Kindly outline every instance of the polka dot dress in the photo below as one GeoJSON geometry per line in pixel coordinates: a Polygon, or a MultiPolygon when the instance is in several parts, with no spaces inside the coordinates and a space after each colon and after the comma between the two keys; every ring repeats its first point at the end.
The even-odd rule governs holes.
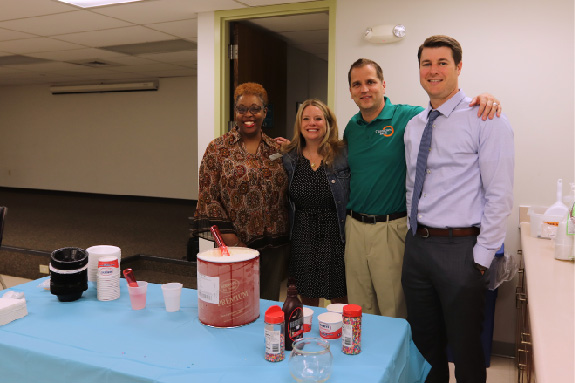
{"type": "Polygon", "coordinates": [[[344,255],[344,245],[340,239],[337,213],[334,201],[323,164],[315,172],[311,169],[309,160],[301,156],[296,167],[294,177],[289,189],[290,197],[295,204],[296,210],[294,225],[292,232],[292,242],[290,262],[290,274],[297,280],[298,293],[305,297],[331,299],[347,295],[345,280],[344,255]]]}

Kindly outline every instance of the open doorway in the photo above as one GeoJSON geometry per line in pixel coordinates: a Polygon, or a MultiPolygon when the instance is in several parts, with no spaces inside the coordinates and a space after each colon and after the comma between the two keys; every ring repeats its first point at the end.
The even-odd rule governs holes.
{"type": "Polygon", "coordinates": [[[268,116],[264,125],[264,132],[272,137],[281,136],[291,138],[298,104],[308,98],[318,98],[327,103],[329,27],[329,16],[327,12],[298,15],[246,19],[239,21],[232,21],[229,25],[231,47],[229,50],[231,54],[229,74],[229,122],[233,121],[233,92],[236,86],[245,82],[256,82],[262,84],[269,94],[268,116]]]}
{"type": "Polygon", "coordinates": [[[308,98],[318,98],[333,107],[334,71],[334,48],[335,1],[318,1],[314,2],[245,9],[241,12],[223,11],[216,13],[216,25],[219,25],[220,34],[218,40],[220,57],[216,56],[216,75],[219,79],[216,95],[220,107],[215,121],[221,135],[233,125],[233,92],[235,85],[249,81],[260,82],[268,91],[272,107],[270,124],[265,132],[272,137],[281,136],[292,138],[297,104],[308,98]],[[247,47],[232,47],[236,25],[240,25],[240,44],[243,39],[247,47]],[[286,47],[283,53],[277,52],[276,47],[282,45],[286,47]],[[229,59],[229,53],[237,51],[237,58],[229,59]],[[276,57],[280,57],[281,62],[272,63],[276,57]],[[241,37],[242,31],[247,34],[247,38],[241,37]],[[268,42],[273,40],[279,43],[268,42]]]}

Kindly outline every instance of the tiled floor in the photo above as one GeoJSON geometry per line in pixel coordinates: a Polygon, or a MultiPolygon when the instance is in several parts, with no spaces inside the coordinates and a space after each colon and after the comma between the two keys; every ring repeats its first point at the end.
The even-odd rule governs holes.
{"type": "MultiPolygon", "coordinates": [[[[491,361],[491,365],[487,370],[487,383],[513,383],[517,381],[517,372],[514,359],[492,356],[491,361]]],[[[29,279],[7,276],[3,276],[3,279],[8,288],[23,283],[29,282],[29,279]]],[[[453,364],[450,362],[450,383],[456,383],[454,376],[454,371],[453,364]]],[[[280,301],[285,300],[285,288],[282,288],[282,291],[280,295],[280,301]]],[[[326,302],[322,305],[327,305],[329,301],[326,302]]]]}
{"type": "MultiPolygon", "coordinates": [[[[8,288],[13,286],[31,281],[32,280],[28,279],[3,275],[2,274],[2,278],[7,287],[8,288]]],[[[0,288],[2,287],[0,284],[0,288]]]]}
{"type": "MultiPolygon", "coordinates": [[[[513,383],[517,382],[517,370],[515,366],[515,361],[514,359],[495,356],[491,356],[491,363],[489,368],[487,368],[487,383],[513,383]]],[[[454,375],[454,367],[452,363],[450,363],[450,383],[456,383],[454,375]]]]}

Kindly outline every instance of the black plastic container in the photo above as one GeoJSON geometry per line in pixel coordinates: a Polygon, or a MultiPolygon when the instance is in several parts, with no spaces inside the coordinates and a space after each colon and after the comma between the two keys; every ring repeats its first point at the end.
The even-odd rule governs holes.
{"type": "Polygon", "coordinates": [[[87,268],[88,260],[88,253],[83,249],[72,247],[67,247],[53,251],[51,255],[50,272],[50,285],[51,293],[57,296],[60,302],[70,302],[79,299],[84,291],[88,289],[88,272],[87,268]]]}

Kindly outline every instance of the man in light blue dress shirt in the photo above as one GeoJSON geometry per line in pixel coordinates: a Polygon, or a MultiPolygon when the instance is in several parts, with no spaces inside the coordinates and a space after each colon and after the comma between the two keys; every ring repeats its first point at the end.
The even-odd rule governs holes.
{"type": "Polygon", "coordinates": [[[453,352],[457,383],[486,381],[485,361],[480,338],[488,279],[487,271],[496,252],[504,241],[506,229],[506,220],[512,209],[514,160],[513,132],[507,117],[484,121],[477,117],[477,107],[469,107],[470,99],[459,89],[458,78],[462,68],[461,47],[455,39],[445,36],[431,36],[420,46],[418,55],[421,85],[429,95],[430,105],[408,123],[404,137],[407,169],[406,182],[407,216],[416,217],[415,222],[409,221],[402,275],[402,281],[407,307],[407,318],[412,327],[414,342],[432,367],[426,382],[450,382],[446,346],[448,342],[453,352]],[[428,151],[421,193],[414,197],[416,168],[423,132],[432,109],[440,113],[431,126],[431,147],[422,147],[424,152],[428,151]]]}

